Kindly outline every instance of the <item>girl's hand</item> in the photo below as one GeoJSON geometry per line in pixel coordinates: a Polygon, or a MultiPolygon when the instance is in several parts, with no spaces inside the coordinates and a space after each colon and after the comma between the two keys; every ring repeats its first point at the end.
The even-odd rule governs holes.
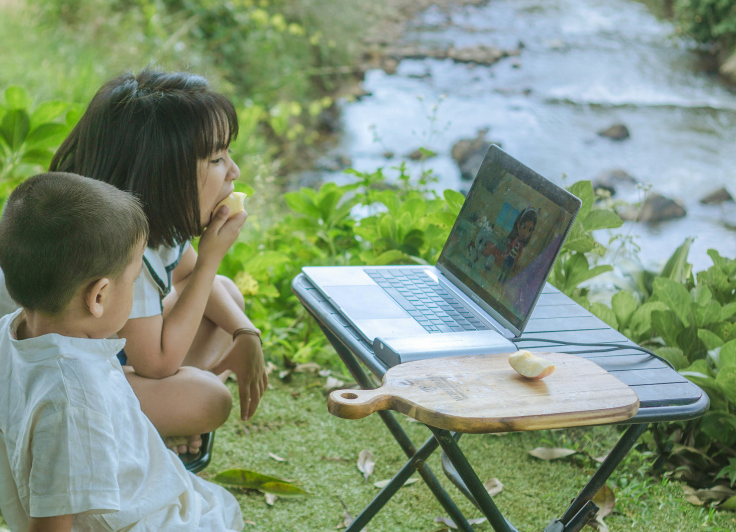
{"type": "Polygon", "coordinates": [[[239,234],[246,220],[248,215],[246,211],[241,212],[228,219],[229,209],[227,206],[222,206],[216,213],[200,238],[199,247],[199,255],[198,262],[203,260],[208,261],[218,266],[230,247],[235,241],[239,234]]]}
{"type": "Polygon", "coordinates": [[[212,369],[214,373],[218,374],[227,369],[233,371],[237,377],[240,399],[241,417],[243,421],[250,419],[254,414],[267,387],[268,381],[260,339],[252,335],[241,334],[237,336],[224,359],[217,367],[212,369]]]}

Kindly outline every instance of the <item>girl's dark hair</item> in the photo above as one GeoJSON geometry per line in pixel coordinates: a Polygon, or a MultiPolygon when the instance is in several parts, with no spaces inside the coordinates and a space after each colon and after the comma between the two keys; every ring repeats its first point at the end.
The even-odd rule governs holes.
{"type": "Polygon", "coordinates": [[[26,309],[53,316],[63,312],[79,289],[89,282],[105,277],[117,279],[131,263],[135,252],[148,236],[148,228],[145,215],[138,200],[133,196],[105,183],[74,174],[50,172],[29,178],[14,190],[5,204],[0,224],[0,266],[3,271],[8,292],[15,301],[26,309]]]}
{"type": "Polygon", "coordinates": [[[538,216],[537,210],[530,208],[525,209],[519,213],[512,229],[507,238],[510,241],[514,240],[518,235],[518,226],[525,222],[532,221],[536,227],[538,216]]]}
{"type": "Polygon", "coordinates": [[[237,114],[232,104],[226,97],[211,90],[203,77],[183,72],[166,73],[145,69],[136,76],[129,73],[108,82],[95,95],[83,116],[53,157],[49,170],[76,173],[100,180],[132,193],[140,199],[149,222],[150,230],[148,244],[151,248],[163,245],[173,246],[201,234],[197,172],[198,160],[206,159],[216,152],[227,148],[238,132],[237,114]]]}

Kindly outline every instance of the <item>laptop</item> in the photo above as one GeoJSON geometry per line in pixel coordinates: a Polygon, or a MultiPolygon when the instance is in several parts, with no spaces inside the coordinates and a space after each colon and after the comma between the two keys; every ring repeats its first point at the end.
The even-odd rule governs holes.
{"type": "Polygon", "coordinates": [[[558,254],[581,206],[581,201],[493,145],[489,148],[436,264],[409,266],[303,267],[303,273],[368,343],[373,345],[375,354],[389,367],[407,361],[444,356],[514,352],[518,349],[511,341],[523,332],[558,254]]]}

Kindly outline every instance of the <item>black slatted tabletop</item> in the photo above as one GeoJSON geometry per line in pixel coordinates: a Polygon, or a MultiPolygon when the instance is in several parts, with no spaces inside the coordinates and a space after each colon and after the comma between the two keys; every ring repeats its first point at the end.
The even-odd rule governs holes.
{"type": "MultiPolygon", "coordinates": [[[[602,347],[580,347],[544,342],[523,342],[524,338],[541,338],[579,343],[608,343],[630,345],[636,344],[547,283],[519,343],[519,348],[534,351],[552,351],[575,354],[593,361],[631,387],[637,394],[640,400],[640,412],[628,423],[639,423],[687,419],[701,416],[708,409],[708,398],[704,392],[661,361],[645,353],[622,347],[609,351],[602,347]]],[[[293,290],[304,306],[377,376],[382,376],[388,369],[374,354],[372,348],[340,314],[338,310],[318,291],[304,275],[298,275],[292,283],[293,290]]]]}

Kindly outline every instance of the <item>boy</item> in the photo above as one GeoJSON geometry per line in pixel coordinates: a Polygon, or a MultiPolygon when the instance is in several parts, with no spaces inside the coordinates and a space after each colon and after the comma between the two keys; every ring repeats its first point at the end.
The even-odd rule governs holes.
{"type": "Polygon", "coordinates": [[[100,181],[64,173],[49,173],[32,177],[17,187],[6,203],[0,223],[0,261],[9,295],[24,308],[0,319],[0,511],[13,532],[38,531],[205,531],[241,530],[244,525],[237,501],[226,491],[187,472],[178,458],[167,449],[150,421],[144,415],[116,357],[126,340],[109,340],[127,321],[132,305],[134,282],[141,270],[149,226],[136,198],[100,181]]]}

